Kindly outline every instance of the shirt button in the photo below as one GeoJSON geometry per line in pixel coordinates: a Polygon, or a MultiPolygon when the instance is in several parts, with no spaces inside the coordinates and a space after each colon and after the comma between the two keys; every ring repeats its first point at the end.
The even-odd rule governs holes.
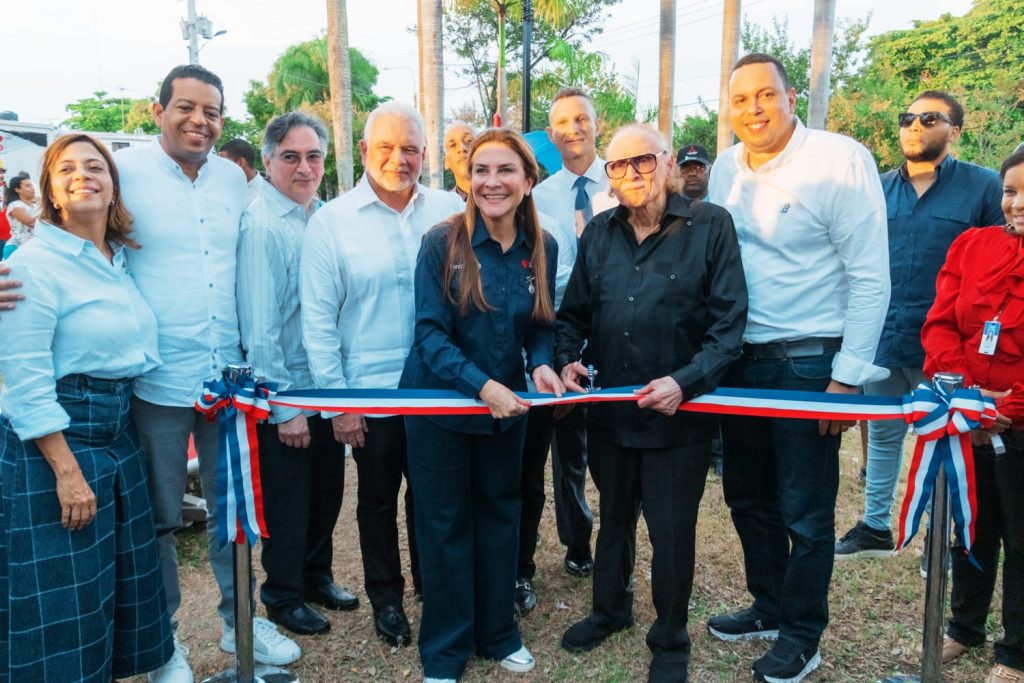
{"type": "Polygon", "coordinates": [[[625,337],[629,337],[630,336],[630,332],[629,331],[625,331],[624,334],[625,337]]]}
{"type": "Polygon", "coordinates": [[[675,274],[671,274],[670,277],[671,280],[675,280],[676,279],[676,275],[675,274]]]}
{"type": "Polygon", "coordinates": [[[211,316],[211,320],[217,320],[217,316],[216,315],[212,315],[214,316],[211,316]]]}
{"type": "Polygon", "coordinates": [[[204,250],[204,255],[209,255],[209,251],[208,250],[204,250]]]}
{"type": "Polygon", "coordinates": [[[213,288],[213,283],[209,283],[209,288],[213,288]]]}
{"type": "Polygon", "coordinates": [[[634,266],[634,268],[637,272],[638,271],[640,270],[640,266],[638,264],[634,266]]]}
{"type": "Polygon", "coordinates": [[[629,302],[633,302],[634,301],[634,297],[633,296],[629,296],[628,299],[629,302]]]}
{"type": "Polygon", "coordinates": [[[692,226],[692,221],[688,220],[686,224],[688,227],[691,226],[692,226]]]}

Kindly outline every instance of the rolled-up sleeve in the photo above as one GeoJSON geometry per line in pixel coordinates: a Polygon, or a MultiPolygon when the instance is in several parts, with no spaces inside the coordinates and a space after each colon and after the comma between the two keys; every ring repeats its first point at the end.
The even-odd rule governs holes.
{"type": "Polygon", "coordinates": [[[28,276],[18,264],[11,268],[10,278],[23,281],[24,300],[18,303],[17,308],[0,316],[0,336],[4,341],[4,349],[0,363],[0,371],[3,375],[2,403],[4,416],[9,419],[14,430],[22,440],[26,441],[64,430],[70,425],[70,417],[57,401],[54,364],[52,348],[56,326],[60,315],[58,295],[46,283],[47,278],[28,276]]]}

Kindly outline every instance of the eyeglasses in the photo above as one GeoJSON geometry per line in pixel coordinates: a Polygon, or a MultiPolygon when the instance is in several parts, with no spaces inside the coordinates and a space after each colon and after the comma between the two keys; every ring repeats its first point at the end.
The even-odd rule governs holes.
{"type": "Polygon", "coordinates": [[[938,111],[925,111],[927,112],[915,113],[906,112],[898,114],[898,122],[900,127],[907,128],[914,124],[915,119],[920,119],[921,124],[926,128],[932,127],[941,120],[952,126],[955,125],[950,117],[943,113],[938,111]]]}
{"type": "Polygon", "coordinates": [[[312,167],[321,165],[324,160],[324,155],[320,152],[310,152],[303,157],[303,155],[295,152],[284,152],[277,155],[278,159],[287,166],[297,166],[304,157],[308,165],[312,167]]]}
{"type": "Polygon", "coordinates": [[[663,150],[656,153],[651,153],[643,154],[627,158],[609,161],[605,165],[605,170],[606,174],[610,179],[615,180],[625,177],[628,167],[632,166],[637,173],[644,175],[652,173],[657,167],[657,156],[665,152],[663,150]]]}

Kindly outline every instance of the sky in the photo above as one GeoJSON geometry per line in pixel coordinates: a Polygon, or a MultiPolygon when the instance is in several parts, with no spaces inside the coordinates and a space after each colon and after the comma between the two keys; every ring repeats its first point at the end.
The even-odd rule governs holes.
{"type": "MultiPolygon", "coordinates": [[[[187,45],[181,34],[180,22],[187,12],[186,0],[41,0],[0,3],[0,25],[5,26],[0,42],[5,64],[0,109],[15,111],[24,122],[57,123],[68,117],[64,106],[101,89],[113,97],[152,97],[161,78],[176,64],[187,62],[187,45]]],[[[198,13],[211,19],[214,31],[227,31],[202,47],[199,61],[224,79],[228,114],[239,119],[247,117],[242,95],[251,80],[265,80],[275,59],[290,45],[318,36],[326,27],[325,0],[196,0],[198,13]]],[[[376,93],[412,103],[416,90],[417,47],[415,34],[416,0],[348,0],[349,44],[359,49],[381,70],[376,93]]],[[[676,116],[694,112],[700,98],[716,107],[721,33],[721,0],[677,0],[676,116]]],[[[657,103],[657,60],[658,0],[624,0],[609,12],[604,33],[594,38],[589,49],[604,52],[619,73],[638,76],[640,108],[657,103]]],[[[837,18],[859,18],[872,13],[869,34],[912,27],[914,20],[931,20],[945,13],[963,14],[970,9],[971,0],[931,0],[927,2],[894,2],[890,0],[837,0],[837,18]]],[[[809,45],[813,0],[742,0],[743,18],[770,28],[773,17],[789,18],[790,35],[797,46],[809,45]]],[[[445,114],[466,102],[475,102],[475,89],[449,67],[445,79],[445,114]]],[[[448,63],[460,61],[453,55],[446,55],[448,63]]]]}

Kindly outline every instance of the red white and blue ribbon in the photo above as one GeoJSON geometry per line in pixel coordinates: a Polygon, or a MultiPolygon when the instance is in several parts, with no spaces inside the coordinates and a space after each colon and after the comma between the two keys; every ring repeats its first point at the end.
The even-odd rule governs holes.
{"type": "Polygon", "coordinates": [[[226,379],[204,382],[203,392],[196,401],[195,408],[206,415],[209,421],[218,420],[219,448],[217,470],[217,535],[221,546],[230,542],[255,544],[259,537],[268,537],[264,513],[256,423],[269,415],[270,407],[268,400],[274,390],[274,384],[257,382],[252,377],[242,377],[238,385],[226,379]]]}
{"type": "Polygon", "coordinates": [[[904,397],[905,418],[918,438],[909,471],[907,488],[900,515],[897,550],[906,547],[919,529],[920,520],[931,497],[940,468],[945,471],[951,509],[954,523],[969,556],[973,542],[977,505],[973,454],[969,434],[972,429],[993,426],[996,416],[995,403],[975,389],[957,389],[949,396],[926,384],[921,384],[913,393],[904,397]]]}

